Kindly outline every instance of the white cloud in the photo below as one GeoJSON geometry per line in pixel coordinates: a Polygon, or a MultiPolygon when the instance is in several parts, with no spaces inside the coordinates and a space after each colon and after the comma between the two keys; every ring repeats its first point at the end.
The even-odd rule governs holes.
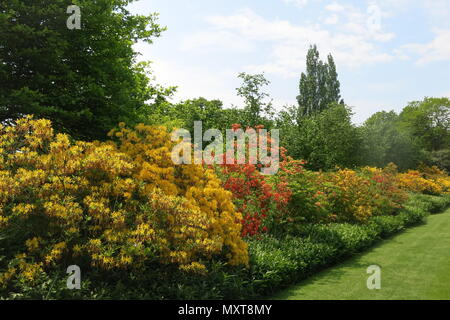
{"type": "Polygon", "coordinates": [[[433,23],[434,26],[441,27],[450,27],[450,1],[446,0],[437,0],[429,1],[423,0],[423,5],[433,23]]]}
{"type": "MultiPolygon", "coordinates": [[[[395,54],[388,52],[383,52],[377,47],[376,42],[390,40],[394,34],[370,31],[366,23],[366,14],[350,6],[343,16],[346,22],[331,30],[324,25],[294,24],[286,20],[275,19],[271,20],[266,19],[249,9],[242,9],[231,15],[219,15],[207,17],[206,21],[211,25],[207,30],[188,36],[183,42],[182,48],[186,50],[194,50],[199,48],[216,47],[224,48],[229,47],[231,51],[241,50],[243,52],[251,50],[260,46],[268,46],[271,54],[266,58],[266,62],[259,65],[249,65],[242,67],[249,71],[262,71],[287,77],[295,77],[304,68],[306,52],[310,44],[317,44],[323,54],[332,53],[339,65],[355,67],[366,63],[387,62],[397,58],[395,54]],[[218,42],[223,42],[221,46],[218,42]]],[[[335,19],[339,19],[336,14],[335,19]]]]}
{"type": "Polygon", "coordinates": [[[383,31],[383,19],[389,16],[386,12],[381,9],[381,7],[375,4],[371,4],[364,10],[360,9],[352,5],[342,5],[344,9],[341,14],[345,22],[343,23],[342,28],[344,31],[361,35],[367,39],[379,42],[387,42],[391,40],[395,37],[395,34],[383,31]]]}
{"type": "Polygon", "coordinates": [[[167,60],[159,58],[152,64],[152,69],[157,77],[158,83],[168,86],[179,86],[173,100],[175,101],[190,99],[201,97],[208,99],[219,99],[224,102],[224,107],[230,107],[232,104],[237,105],[242,105],[242,99],[235,94],[235,89],[238,85],[236,77],[236,72],[227,71],[217,72],[210,72],[210,70],[201,67],[188,66],[178,61],[167,60]]]}
{"type": "Polygon", "coordinates": [[[177,101],[203,97],[207,99],[219,99],[223,102],[225,107],[230,107],[232,104],[237,105],[242,105],[242,99],[236,95],[236,89],[239,85],[239,81],[236,76],[240,70],[231,70],[225,66],[220,69],[213,72],[202,65],[185,64],[183,59],[168,58],[160,54],[155,54],[153,47],[142,41],[134,45],[134,49],[142,54],[137,60],[146,61],[151,57],[152,62],[151,67],[152,73],[155,78],[157,83],[167,87],[170,86],[178,86],[177,91],[173,97],[173,101],[177,101]]]}
{"type": "Polygon", "coordinates": [[[288,4],[292,4],[299,8],[301,8],[305,6],[308,2],[308,0],[284,0],[282,1],[288,4]]]}
{"type": "Polygon", "coordinates": [[[334,25],[338,23],[339,21],[339,16],[335,14],[332,15],[328,17],[329,18],[324,19],[324,23],[330,25],[334,25]]]}
{"type": "Polygon", "coordinates": [[[434,29],[435,37],[431,42],[422,44],[416,43],[409,44],[402,46],[402,48],[417,55],[418,55],[417,64],[425,64],[430,62],[443,61],[450,60],[450,29],[445,30],[439,29],[434,29]]]}
{"type": "Polygon", "coordinates": [[[197,50],[202,52],[209,51],[221,51],[225,50],[228,52],[236,52],[240,53],[249,52],[254,50],[254,46],[250,42],[246,41],[241,37],[235,33],[230,32],[225,30],[220,30],[213,32],[200,32],[190,35],[186,37],[182,40],[180,49],[183,51],[197,50]]]}
{"type": "Polygon", "coordinates": [[[341,12],[345,10],[345,7],[340,4],[339,4],[335,2],[335,3],[330,4],[325,7],[326,10],[336,12],[341,12]]]}

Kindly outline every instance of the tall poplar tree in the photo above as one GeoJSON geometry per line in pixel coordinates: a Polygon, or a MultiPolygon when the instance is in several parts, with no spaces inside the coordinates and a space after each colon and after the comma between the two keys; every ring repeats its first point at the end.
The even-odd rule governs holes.
{"type": "Polygon", "coordinates": [[[327,108],[333,103],[337,103],[344,104],[340,94],[340,84],[334,60],[331,54],[328,57],[327,62],[323,62],[320,58],[319,52],[316,45],[310,47],[307,54],[306,69],[306,73],[301,74],[299,89],[300,93],[297,97],[299,108],[298,116],[308,116],[319,113],[327,108]]]}

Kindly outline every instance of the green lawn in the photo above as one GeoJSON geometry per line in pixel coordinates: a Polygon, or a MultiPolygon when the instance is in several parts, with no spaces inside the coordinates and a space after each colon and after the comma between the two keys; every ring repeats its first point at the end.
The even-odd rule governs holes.
{"type": "Polygon", "coordinates": [[[382,242],[368,251],[353,258],[337,266],[324,271],[276,295],[273,299],[304,300],[315,300],[342,299],[346,300],[399,299],[403,300],[416,299],[426,300],[431,299],[441,299],[450,300],[450,209],[444,213],[430,216],[426,224],[410,229],[394,237],[382,242]],[[377,265],[381,267],[381,290],[369,290],[366,285],[367,278],[371,275],[366,273],[369,265],[377,265]]]}

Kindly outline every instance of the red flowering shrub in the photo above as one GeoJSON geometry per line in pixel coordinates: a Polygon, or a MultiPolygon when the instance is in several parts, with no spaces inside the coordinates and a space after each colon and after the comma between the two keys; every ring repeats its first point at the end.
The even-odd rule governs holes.
{"type": "MultiPolygon", "coordinates": [[[[262,174],[259,169],[264,167],[263,163],[251,164],[227,164],[225,163],[217,167],[218,174],[222,179],[224,188],[232,192],[237,211],[241,212],[243,218],[242,223],[243,225],[242,236],[252,236],[269,231],[287,212],[290,199],[292,192],[288,185],[287,176],[301,169],[303,162],[299,161],[295,161],[286,156],[286,151],[282,147],[278,150],[274,150],[271,139],[269,137],[267,145],[271,145],[270,152],[278,152],[281,158],[278,174],[271,176],[262,174]]],[[[240,129],[240,125],[237,124],[233,126],[234,130],[240,129]]],[[[247,147],[256,147],[250,143],[247,143],[247,147]]],[[[261,130],[264,126],[257,126],[256,129],[261,130]]],[[[249,158],[247,153],[245,158],[249,158]]]]}

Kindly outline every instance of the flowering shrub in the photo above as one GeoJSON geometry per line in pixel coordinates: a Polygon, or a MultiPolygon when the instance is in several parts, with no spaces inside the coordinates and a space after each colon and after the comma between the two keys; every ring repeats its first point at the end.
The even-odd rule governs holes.
{"type": "MultiPolygon", "coordinates": [[[[371,216],[380,215],[386,215],[391,214],[398,210],[407,199],[407,194],[398,188],[395,168],[389,167],[383,169],[371,168],[367,167],[357,171],[346,169],[341,169],[336,172],[322,173],[304,173],[302,177],[309,177],[299,180],[296,177],[297,184],[294,192],[296,201],[302,198],[303,210],[303,216],[312,214],[315,219],[309,220],[313,222],[328,221],[355,222],[366,222],[371,216]],[[299,185],[298,181],[302,181],[303,187],[299,185]],[[304,190],[302,194],[297,190],[304,190]]],[[[297,211],[302,211],[301,205],[297,209],[297,211]]]]}
{"type": "Polygon", "coordinates": [[[374,193],[369,180],[359,175],[356,171],[347,169],[337,171],[336,173],[325,173],[323,178],[326,182],[323,185],[325,193],[330,204],[330,211],[333,219],[339,221],[347,221],[360,222],[365,221],[373,215],[374,211],[374,207],[372,201],[374,193]]]}
{"type": "Polygon", "coordinates": [[[187,200],[186,205],[189,209],[200,211],[207,214],[209,220],[207,230],[210,235],[219,245],[219,249],[226,248],[229,252],[227,256],[231,265],[248,264],[247,246],[240,236],[241,227],[239,221],[243,218],[240,213],[236,212],[233,204],[232,193],[223,189],[221,181],[216,175],[213,170],[199,165],[174,165],[171,158],[171,152],[174,144],[171,140],[171,136],[164,127],[156,127],[141,125],[132,130],[121,124],[117,130],[112,130],[109,135],[116,138],[117,149],[132,158],[135,168],[134,177],[145,184],[145,191],[151,191],[159,188],[164,194],[182,196],[187,200]]]}
{"type": "Polygon", "coordinates": [[[169,161],[170,137],[164,129],[139,126],[134,130],[123,127],[111,133],[118,141],[108,143],[73,141],[65,134],[55,135],[48,120],[34,120],[29,117],[17,121],[14,126],[0,126],[0,241],[4,257],[0,262],[0,285],[7,285],[12,280],[31,283],[44,272],[59,265],[87,265],[104,270],[136,270],[149,262],[177,264],[181,269],[202,272],[206,269],[201,260],[225,253],[231,265],[248,264],[247,246],[240,237],[240,215],[235,212],[230,193],[222,188],[219,180],[212,171],[199,166],[182,166],[174,168],[169,161]]]}
{"type": "Polygon", "coordinates": [[[420,166],[419,169],[425,179],[430,180],[439,186],[441,193],[446,194],[450,194],[450,176],[444,171],[435,166],[432,167],[420,166]]]}
{"type": "MultiPolygon", "coordinates": [[[[299,161],[295,161],[286,156],[286,151],[282,148],[278,151],[281,157],[280,166],[280,170],[276,176],[268,176],[261,174],[259,170],[263,165],[257,164],[243,164],[226,164],[216,167],[216,169],[223,182],[223,187],[233,193],[233,199],[238,211],[242,214],[243,218],[241,222],[243,223],[242,236],[252,236],[269,231],[269,229],[274,228],[281,221],[288,211],[287,205],[288,205],[292,192],[288,185],[286,177],[290,173],[296,172],[301,169],[303,162],[299,161]]],[[[240,125],[237,124],[233,126],[234,130],[240,129],[240,125]]],[[[269,136],[267,144],[272,146],[272,142],[269,136]]],[[[258,147],[247,143],[247,148],[254,147],[258,147]]],[[[260,130],[264,126],[257,126],[255,130],[260,130]]],[[[272,148],[270,151],[274,152],[272,148]]]]}
{"type": "Polygon", "coordinates": [[[434,195],[438,195],[444,192],[441,185],[430,179],[425,179],[424,174],[417,170],[410,170],[405,173],[399,174],[399,184],[402,189],[412,192],[418,193],[422,193],[434,195]]]}
{"type": "Polygon", "coordinates": [[[371,167],[366,167],[359,170],[361,175],[362,175],[370,180],[374,194],[372,199],[374,207],[374,215],[387,215],[392,214],[402,208],[404,203],[408,200],[408,196],[406,192],[399,187],[399,183],[397,166],[392,163],[383,169],[371,167]]]}
{"type": "Polygon", "coordinates": [[[288,213],[282,221],[280,227],[285,231],[292,226],[305,223],[317,223],[327,221],[330,216],[328,199],[321,184],[322,173],[310,171],[302,168],[302,169],[295,172],[289,172],[285,175],[289,184],[288,185],[292,192],[288,208],[288,213]]]}

